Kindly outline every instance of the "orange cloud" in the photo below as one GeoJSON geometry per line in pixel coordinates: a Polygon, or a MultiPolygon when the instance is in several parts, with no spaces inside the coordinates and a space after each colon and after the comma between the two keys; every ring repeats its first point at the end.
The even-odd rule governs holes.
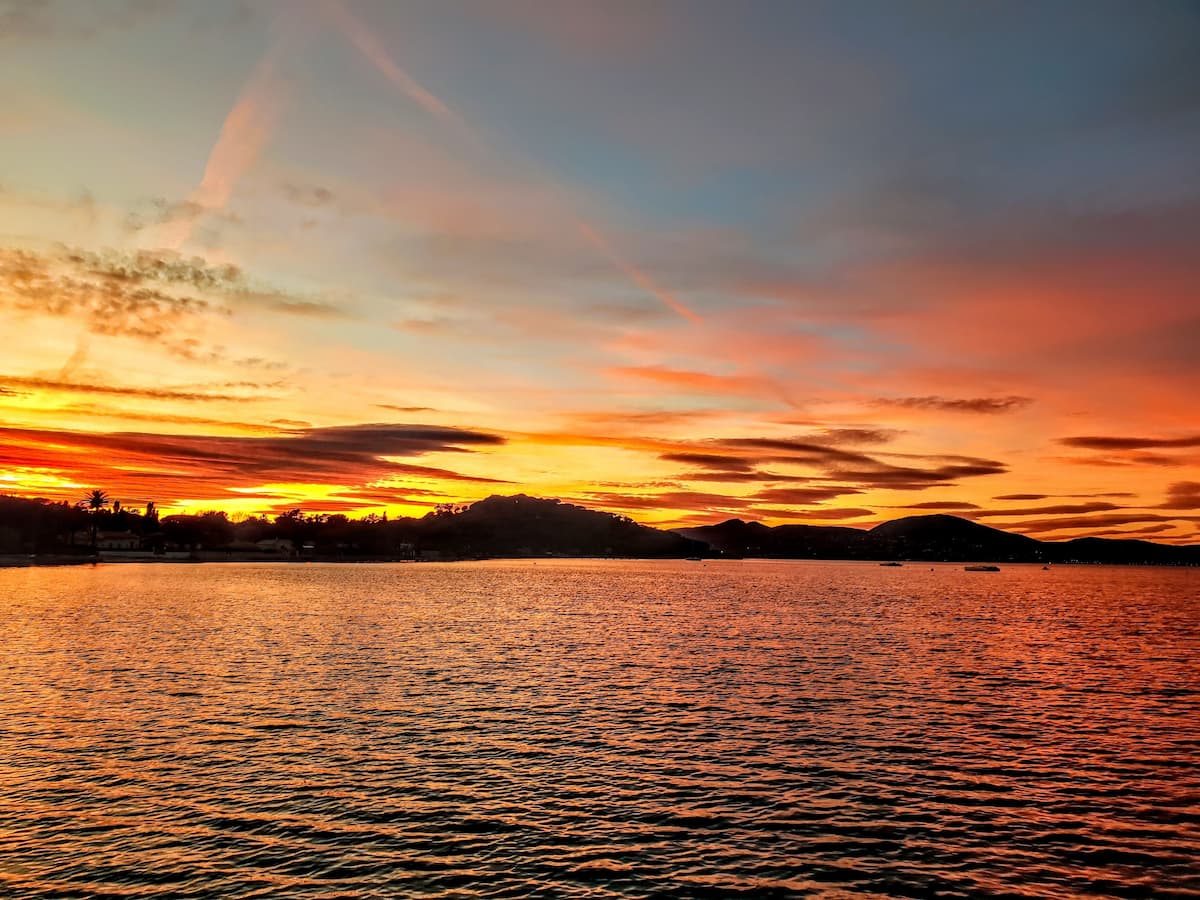
{"type": "Polygon", "coordinates": [[[1006,524],[1006,529],[1026,534],[1039,534],[1049,532],[1067,531],[1073,534],[1092,534],[1098,529],[1113,526],[1147,523],[1162,523],[1187,521],[1194,522],[1200,521],[1200,516],[1164,515],[1146,512],[1131,512],[1127,513],[1110,513],[1101,515],[1029,520],[1006,524]]]}
{"type": "Polygon", "coordinates": [[[0,391],[10,394],[22,391],[43,391],[57,393],[104,395],[153,400],[199,402],[248,402],[267,398],[262,395],[250,395],[226,392],[216,385],[214,390],[196,390],[187,388],[157,387],[144,387],[125,385],[110,385],[94,382],[83,382],[10,375],[0,375],[0,391]]]}
{"type": "Polygon", "coordinates": [[[754,375],[727,375],[669,368],[664,366],[627,366],[611,368],[608,373],[616,376],[633,378],[652,382],[680,390],[699,393],[757,395],[770,388],[770,382],[762,377],[754,375]]]}
{"type": "Polygon", "coordinates": [[[935,396],[919,396],[915,397],[887,398],[876,401],[881,405],[909,409],[991,414],[1011,412],[1023,408],[1033,402],[1031,398],[1018,396],[963,398],[951,398],[935,396]]]}
{"type": "Polygon", "coordinates": [[[406,461],[410,458],[440,453],[464,454],[505,443],[503,437],[483,431],[424,425],[371,424],[367,425],[304,429],[267,435],[190,435],[138,433],[109,433],[0,427],[0,471],[30,469],[56,474],[74,484],[94,482],[119,495],[155,498],[165,506],[187,499],[208,499],[218,506],[229,502],[233,493],[253,492],[263,485],[287,484],[306,485],[319,495],[332,489],[355,492],[397,479],[411,478],[426,483],[457,482],[499,484],[503,481],[406,461]]]}

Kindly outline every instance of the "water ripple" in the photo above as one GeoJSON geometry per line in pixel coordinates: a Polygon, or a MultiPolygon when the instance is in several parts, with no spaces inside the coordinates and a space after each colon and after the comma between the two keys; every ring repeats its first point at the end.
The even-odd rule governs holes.
{"type": "Polygon", "coordinates": [[[568,897],[1200,897],[1200,572],[1150,569],[1008,567],[985,584],[954,567],[889,570],[858,564],[539,561],[407,566],[241,565],[190,567],[125,566],[0,570],[0,895],[7,897],[568,897]]]}

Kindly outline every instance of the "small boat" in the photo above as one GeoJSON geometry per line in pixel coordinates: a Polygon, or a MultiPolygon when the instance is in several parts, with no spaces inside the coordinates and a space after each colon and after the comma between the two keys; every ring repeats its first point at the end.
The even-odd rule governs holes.
{"type": "Polygon", "coordinates": [[[904,563],[892,561],[890,562],[883,562],[879,564],[882,567],[902,567],[904,563]]]}
{"type": "Polygon", "coordinates": [[[992,565],[973,565],[964,567],[964,571],[983,572],[1001,572],[1000,567],[992,565]]]}
{"type": "Polygon", "coordinates": [[[686,560],[684,561],[702,561],[702,557],[688,557],[684,559],[686,560]]]}

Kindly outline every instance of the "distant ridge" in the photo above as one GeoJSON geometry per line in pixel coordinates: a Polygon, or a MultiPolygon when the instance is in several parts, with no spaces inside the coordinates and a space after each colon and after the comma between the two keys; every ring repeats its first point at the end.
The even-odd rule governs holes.
{"type": "Polygon", "coordinates": [[[715,553],[731,556],[759,556],[773,558],[806,558],[938,561],[1148,564],[1171,565],[1200,565],[1200,546],[1176,547],[1138,540],[1083,538],[1059,542],[1042,541],[993,528],[956,516],[941,514],[912,516],[886,522],[868,530],[842,526],[783,525],[771,527],[734,518],[715,525],[675,529],[678,534],[707,543],[715,553]]]}
{"type": "Polygon", "coordinates": [[[656,529],[623,516],[556,500],[519,495],[495,495],[468,505],[447,504],[420,518],[369,516],[356,521],[340,515],[304,514],[299,510],[275,517],[232,522],[220,513],[153,517],[125,511],[100,511],[93,515],[70,504],[0,496],[0,555],[95,554],[86,537],[90,525],[99,524],[101,532],[132,543],[143,553],[169,551],[190,558],[244,558],[261,550],[262,543],[291,546],[293,557],[320,559],[464,559],[494,557],[636,557],[641,558],[746,557],[904,561],[1151,564],[1160,565],[1200,565],[1200,545],[1176,547],[1139,540],[1083,538],[1059,542],[1041,541],[945,514],[911,516],[884,523],[868,530],[844,526],[788,524],[772,527],[735,518],[713,525],[667,530],[656,529]]]}

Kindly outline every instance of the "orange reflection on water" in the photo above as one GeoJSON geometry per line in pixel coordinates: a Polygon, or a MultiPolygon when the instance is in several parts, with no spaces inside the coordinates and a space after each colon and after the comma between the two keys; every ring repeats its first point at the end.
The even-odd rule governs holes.
{"type": "Polygon", "coordinates": [[[480,886],[524,894],[830,890],[845,896],[930,892],[970,895],[1021,887],[1033,893],[1176,889],[1190,878],[1200,843],[1184,824],[1195,816],[1200,578],[1190,570],[1010,567],[995,575],[966,573],[958,566],[884,568],[857,563],[557,561],[444,564],[139,566],[1,570],[0,668],[7,684],[0,705],[0,893],[139,894],[163,885],[207,894],[246,890],[328,897],[359,893],[461,895],[480,886]]]}

